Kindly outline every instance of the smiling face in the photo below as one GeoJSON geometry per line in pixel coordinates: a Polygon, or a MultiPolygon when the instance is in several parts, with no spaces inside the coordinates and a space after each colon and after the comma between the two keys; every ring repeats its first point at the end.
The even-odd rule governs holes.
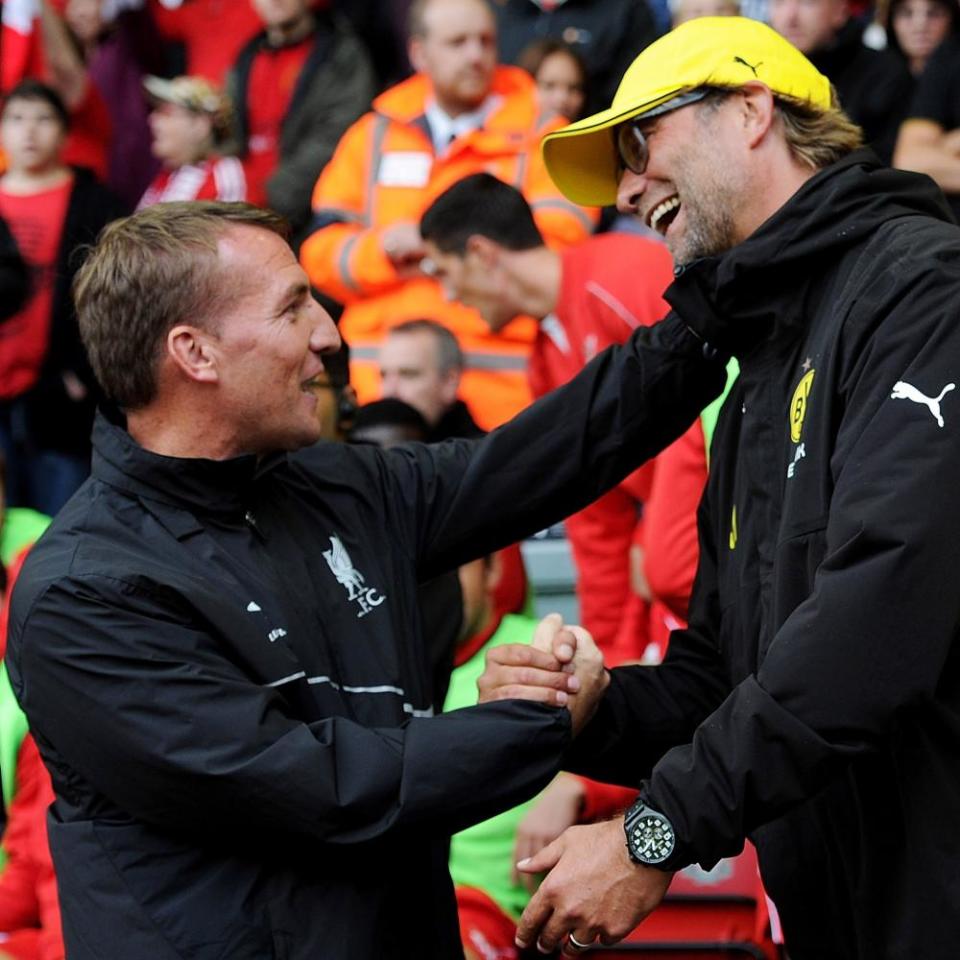
{"type": "Polygon", "coordinates": [[[744,190],[748,185],[738,164],[735,129],[727,115],[734,100],[734,95],[718,103],[696,102],[639,124],[647,141],[648,161],[643,174],[624,169],[620,180],[617,205],[621,212],[635,214],[664,238],[677,264],[723,252],[739,242],[736,215],[744,190]]]}
{"type": "Polygon", "coordinates": [[[489,94],[497,58],[495,22],[491,11],[482,0],[433,0],[423,11],[423,34],[412,38],[409,50],[411,61],[417,71],[426,74],[431,80],[438,103],[451,116],[476,109],[489,94]]]}
{"type": "Polygon", "coordinates": [[[341,340],[329,315],[311,296],[308,280],[287,243],[267,230],[241,225],[228,227],[219,244],[220,268],[227,277],[243,286],[210,337],[216,368],[218,397],[225,426],[231,430],[235,453],[266,453],[278,450],[294,450],[318,441],[321,427],[316,412],[317,399],[312,382],[323,370],[321,355],[338,350],[341,340]]]}

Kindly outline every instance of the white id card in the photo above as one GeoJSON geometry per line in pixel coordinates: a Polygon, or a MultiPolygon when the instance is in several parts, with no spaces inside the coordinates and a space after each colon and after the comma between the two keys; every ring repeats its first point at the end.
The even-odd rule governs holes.
{"type": "Polygon", "coordinates": [[[378,183],[383,186],[421,188],[428,184],[433,158],[429,153],[409,151],[396,151],[382,154],[378,175],[378,183]]]}

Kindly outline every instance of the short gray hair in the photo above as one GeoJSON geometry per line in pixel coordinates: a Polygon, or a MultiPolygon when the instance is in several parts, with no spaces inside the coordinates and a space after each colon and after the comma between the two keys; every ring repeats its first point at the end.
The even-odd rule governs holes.
{"type": "Polygon", "coordinates": [[[447,327],[436,321],[428,319],[414,319],[402,323],[389,330],[389,335],[425,332],[432,335],[437,346],[437,359],[439,371],[442,375],[452,371],[462,371],[465,365],[463,353],[457,338],[447,327]]]}

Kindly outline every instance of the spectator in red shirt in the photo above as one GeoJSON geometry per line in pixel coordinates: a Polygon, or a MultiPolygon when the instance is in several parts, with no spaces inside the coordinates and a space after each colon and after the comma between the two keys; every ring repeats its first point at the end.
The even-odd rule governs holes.
{"type": "Polygon", "coordinates": [[[252,0],[265,28],[242,49],[228,77],[228,92],[235,109],[234,132],[237,153],[243,158],[250,201],[269,206],[289,219],[296,233],[307,227],[313,186],[346,129],[368,108],[375,90],[374,74],[366,49],[343,22],[325,11],[312,12],[308,0],[252,0]]]}
{"type": "MultiPolygon", "coordinates": [[[[523,313],[540,323],[528,370],[532,392],[539,397],[566,382],[608,345],[625,341],[635,327],[654,323],[668,312],[661,293],[673,280],[673,261],[662,243],[626,234],[599,235],[559,253],[546,246],[521,193],[487,173],[465,178],[441,195],[425,213],[420,226],[433,272],[449,296],[476,308],[493,332],[523,313]]],[[[703,431],[698,423],[677,444],[690,449],[696,468],[693,484],[683,484],[685,496],[678,500],[676,489],[662,491],[667,502],[659,505],[652,497],[655,474],[668,451],[589,507],[567,520],[566,525],[578,572],[577,589],[582,623],[593,635],[609,663],[659,658],[669,629],[683,619],[697,561],[696,508],[706,477],[703,431]],[[662,598],[651,591],[648,566],[669,589],[662,598]],[[658,518],[654,526],[640,520],[645,512],[658,518]],[[650,540],[652,530],[665,531],[659,541],[650,540]]]]}
{"type": "Polygon", "coordinates": [[[55,91],[36,81],[24,81],[10,92],[0,115],[0,141],[9,165],[0,182],[0,210],[32,275],[32,293],[23,307],[0,327],[0,446],[8,461],[8,503],[54,514],[83,480],[89,468],[89,438],[95,401],[95,382],[80,341],[69,289],[73,274],[79,268],[76,247],[92,242],[102,227],[120,213],[118,202],[85,171],[68,167],[61,158],[69,121],[66,107],[55,91]]]}
{"type": "Polygon", "coordinates": [[[149,119],[152,136],[152,152],[164,165],[139,201],[138,210],[158,202],[194,200],[242,201],[246,199],[246,183],[242,165],[237,158],[217,156],[216,145],[228,131],[229,107],[225,97],[203,78],[184,76],[169,80],[151,76],[143,81],[152,101],[149,119]]]}
{"type": "Polygon", "coordinates": [[[223,86],[227,72],[241,49],[262,29],[261,21],[249,0],[150,0],[150,10],[164,39],[182,45],[185,58],[185,73],[192,76],[201,76],[218,88],[223,86]]]}

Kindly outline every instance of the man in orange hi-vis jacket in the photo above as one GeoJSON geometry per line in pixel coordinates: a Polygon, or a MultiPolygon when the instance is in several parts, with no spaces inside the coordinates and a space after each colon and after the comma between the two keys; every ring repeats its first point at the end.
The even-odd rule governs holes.
{"type": "Polygon", "coordinates": [[[316,229],[301,247],[301,261],[313,284],[346,307],[339,327],[352,352],[351,378],[362,402],[377,397],[376,353],[386,329],[405,320],[427,318],[442,322],[456,333],[467,359],[461,392],[483,428],[494,428],[531,401],[525,375],[527,358],[536,329],[533,322],[522,318],[494,336],[474,311],[446,301],[439,285],[420,268],[424,253],[417,225],[421,214],[435,197],[462,177],[485,169],[521,190],[532,206],[539,227],[550,245],[561,247],[586,238],[596,221],[596,212],[576,206],[562,196],[547,175],[538,150],[541,137],[564,122],[540,113],[533,83],[522,70],[496,64],[495,21],[485,0],[416,0],[411,8],[409,53],[417,73],[376,98],[372,110],[346,132],[312,195],[316,229]]]}

